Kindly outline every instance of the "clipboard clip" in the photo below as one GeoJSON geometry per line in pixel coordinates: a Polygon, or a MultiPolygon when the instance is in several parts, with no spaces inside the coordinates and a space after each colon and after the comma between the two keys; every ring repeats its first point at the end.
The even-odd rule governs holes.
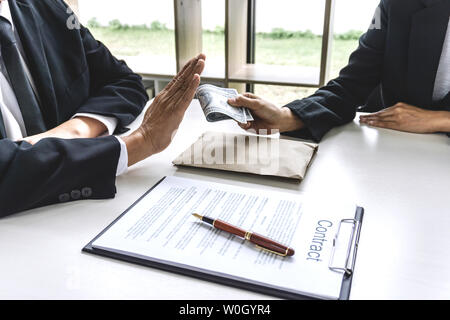
{"type": "Polygon", "coordinates": [[[356,260],[356,256],[359,243],[360,234],[361,228],[361,222],[355,219],[343,219],[340,223],[336,234],[333,240],[333,247],[332,251],[329,265],[329,269],[334,271],[341,272],[345,272],[345,274],[350,275],[353,273],[356,260]],[[344,266],[334,266],[334,259],[336,250],[337,242],[340,232],[342,224],[352,224],[352,230],[351,234],[350,241],[347,248],[346,257],[344,266]]]}

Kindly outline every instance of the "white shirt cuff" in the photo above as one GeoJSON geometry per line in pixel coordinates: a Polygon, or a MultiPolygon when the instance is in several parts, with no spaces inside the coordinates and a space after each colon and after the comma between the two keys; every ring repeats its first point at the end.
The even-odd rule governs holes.
{"type": "Polygon", "coordinates": [[[114,117],[111,117],[94,114],[88,113],[76,113],[72,118],[72,119],[76,117],[86,117],[94,119],[99,121],[105,125],[107,129],[107,132],[105,132],[105,135],[113,135],[113,134],[116,129],[118,124],[118,120],[114,117]]]}
{"type": "MultiPolygon", "coordinates": [[[[117,119],[113,117],[109,117],[95,114],[85,113],[77,113],[71,118],[80,117],[86,117],[90,118],[95,119],[101,122],[106,126],[107,130],[104,135],[113,135],[118,123],[117,119]]],[[[127,172],[128,168],[128,153],[125,142],[121,138],[114,136],[119,142],[121,147],[119,159],[116,174],[117,177],[127,172]]]]}
{"type": "Polygon", "coordinates": [[[114,136],[119,142],[121,147],[120,155],[117,168],[116,176],[119,176],[127,172],[128,168],[128,154],[126,145],[124,141],[120,137],[114,136]]]}

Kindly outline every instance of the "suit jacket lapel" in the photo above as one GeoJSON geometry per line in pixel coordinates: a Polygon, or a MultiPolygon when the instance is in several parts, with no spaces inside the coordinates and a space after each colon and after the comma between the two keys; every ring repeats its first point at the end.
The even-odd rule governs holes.
{"type": "Polygon", "coordinates": [[[410,98],[410,103],[414,103],[421,107],[428,107],[432,105],[432,98],[435,80],[438,68],[449,21],[450,7],[450,1],[446,0],[421,0],[426,7],[413,15],[410,39],[408,70],[408,94],[410,98]]]}
{"type": "Polygon", "coordinates": [[[36,86],[39,96],[41,104],[41,109],[45,123],[47,128],[53,128],[57,123],[56,115],[57,101],[53,90],[51,90],[52,86],[52,79],[47,60],[40,31],[40,27],[43,23],[42,19],[35,14],[32,6],[24,1],[18,0],[9,0],[9,4],[14,24],[18,32],[27,59],[27,63],[36,86]]]}
{"type": "Polygon", "coordinates": [[[446,107],[446,110],[449,111],[450,111],[450,92],[449,92],[446,97],[445,97],[441,103],[441,107],[446,107]]]}

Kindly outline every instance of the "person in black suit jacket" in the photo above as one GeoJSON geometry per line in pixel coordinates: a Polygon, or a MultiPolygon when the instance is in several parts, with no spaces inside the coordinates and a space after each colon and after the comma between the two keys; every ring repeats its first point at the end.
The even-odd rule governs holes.
{"type": "Polygon", "coordinates": [[[450,132],[450,77],[450,29],[449,24],[450,0],[381,0],[371,28],[360,39],[359,47],[351,56],[348,64],[340,73],[339,77],[333,80],[310,97],[295,101],[281,108],[250,93],[245,94],[228,102],[235,106],[245,106],[252,110],[255,121],[240,127],[257,131],[274,129],[291,136],[320,141],[331,128],[348,123],[354,119],[358,108],[365,104],[374,89],[381,88],[380,112],[360,117],[362,123],[372,126],[416,133],[450,132]]]}
{"type": "MultiPolygon", "coordinates": [[[[128,126],[142,111],[148,99],[140,77],[132,72],[123,61],[117,60],[103,44],[95,40],[87,28],[80,25],[76,28],[68,28],[68,21],[73,18],[72,13],[63,0],[9,0],[8,4],[15,29],[20,39],[29,73],[34,82],[36,95],[39,101],[38,107],[33,110],[36,122],[41,121],[41,130],[26,128],[33,134],[20,141],[13,141],[7,137],[7,130],[0,111],[0,217],[34,208],[57,203],[82,199],[102,199],[115,197],[115,181],[121,152],[126,148],[128,165],[132,165],[167,148],[200,82],[200,75],[203,70],[205,55],[200,55],[188,62],[182,70],[154,101],[146,113],[141,127],[122,140],[113,136],[100,136],[105,130],[104,124],[91,118],[71,118],[77,114],[94,114],[115,119],[117,123],[115,134],[126,132],[128,126]]],[[[22,67],[10,59],[16,44],[11,38],[11,23],[1,16],[0,25],[2,58],[7,65],[8,71],[13,88],[20,72],[15,72],[22,67]]],[[[16,93],[17,100],[23,101],[23,97],[16,93]]]]}

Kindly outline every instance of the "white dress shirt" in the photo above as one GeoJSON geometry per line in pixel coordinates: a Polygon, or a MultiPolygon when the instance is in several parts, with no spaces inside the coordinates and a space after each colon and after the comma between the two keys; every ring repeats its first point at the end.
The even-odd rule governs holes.
{"type": "MultiPolygon", "coordinates": [[[[18,102],[10,82],[7,70],[0,51],[0,110],[2,115],[6,133],[8,138],[14,141],[20,140],[28,136],[26,130],[24,122],[18,102]]],[[[0,15],[8,20],[12,25],[21,56],[24,61],[25,70],[37,99],[39,100],[39,96],[32,77],[26,62],[26,58],[17,32],[14,26],[8,2],[6,1],[0,1],[0,15]]],[[[95,119],[104,124],[107,129],[105,134],[113,135],[118,123],[117,119],[113,117],[108,117],[100,115],[87,113],[78,113],[71,118],[78,117],[87,117],[95,119]]],[[[122,139],[116,137],[121,145],[121,149],[119,161],[117,169],[117,175],[125,173],[128,167],[128,156],[126,146],[122,139]]]]}

